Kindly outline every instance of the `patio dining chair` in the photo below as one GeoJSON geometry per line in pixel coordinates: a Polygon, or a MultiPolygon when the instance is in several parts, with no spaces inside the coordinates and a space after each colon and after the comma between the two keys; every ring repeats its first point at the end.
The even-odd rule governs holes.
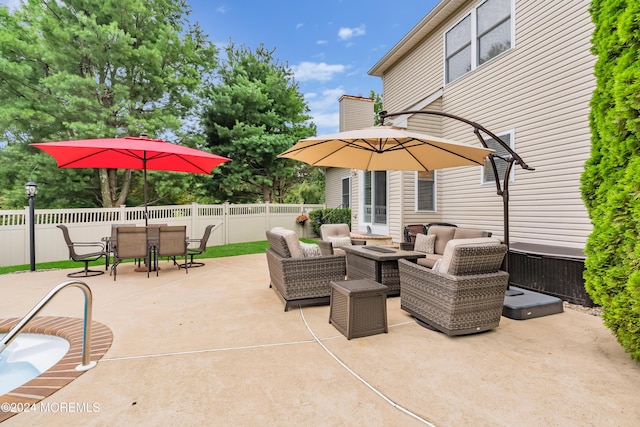
{"type": "Polygon", "coordinates": [[[84,263],[84,270],[67,274],[67,276],[72,278],[83,277],[90,277],[104,274],[105,271],[97,270],[90,270],[88,267],[89,262],[95,261],[104,256],[108,256],[104,243],[100,242],[73,242],[70,237],[68,227],[61,224],[56,227],[61,229],[65,241],[69,251],[69,258],[75,261],[84,263]]]}
{"type": "MultiPolygon", "coordinates": [[[[206,249],[207,242],[214,227],[217,228],[214,224],[211,224],[206,227],[204,232],[202,238],[198,239],[187,239],[187,253],[190,258],[189,262],[187,264],[188,268],[201,267],[205,265],[203,262],[194,262],[194,255],[198,255],[203,253],[206,249]],[[196,246],[189,248],[189,244],[198,244],[196,246]]],[[[181,269],[183,266],[181,263],[179,266],[181,269]]]]}
{"type": "Polygon", "coordinates": [[[111,270],[115,282],[116,278],[118,265],[125,259],[144,259],[147,270],[147,277],[149,277],[150,266],[151,260],[146,227],[118,227],[116,246],[114,252],[114,261],[111,270]]]}
{"type": "MultiPolygon", "coordinates": [[[[154,247],[156,258],[168,257],[173,259],[174,264],[177,264],[176,259],[177,256],[184,257],[184,264],[178,264],[179,268],[183,266],[188,274],[187,253],[186,226],[160,226],[159,231],[158,244],[154,247]]],[[[157,258],[155,264],[156,272],[156,276],[158,273],[157,258]]]]}

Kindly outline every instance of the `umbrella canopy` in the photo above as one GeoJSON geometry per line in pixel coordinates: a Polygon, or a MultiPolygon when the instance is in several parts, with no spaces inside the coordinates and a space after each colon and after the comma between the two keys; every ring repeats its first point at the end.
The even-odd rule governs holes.
{"type": "Polygon", "coordinates": [[[105,168],[170,171],[209,174],[218,165],[231,159],[191,148],[170,143],[160,140],[155,140],[143,137],[125,137],[123,138],[109,138],[38,143],[30,144],[46,152],[55,158],[59,168],[105,168]]]}
{"type": "Polygon", "coordinates": [[[433,136],[408,131],[390,126],[374,126],[367,128],[302,139],[292,147],[278,156],[298,160],[316,166],[350,168],[370,171],[379,170],[405,170],[428,171],[450,167],[474,165],[483,165],[484,158],[494,150],[459,143],[433,136]]]}
{"type": "Polygon", "coordinates": [[[145,137],[126,137],[122,138],[111,138],[50,142],[29,144],[46,152],[56,159],[59,168],[103,168],[144,170],[144,188],[145,220],[147,216],[147,183],[146,170],[154,170],[209,174],[218,165],[231,159],[195,149],[145,137]]]}

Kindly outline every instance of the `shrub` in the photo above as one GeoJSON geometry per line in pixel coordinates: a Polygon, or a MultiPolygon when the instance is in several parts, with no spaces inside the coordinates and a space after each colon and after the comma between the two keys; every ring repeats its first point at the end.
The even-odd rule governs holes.
{"type": "Polygon", "coordinates": [[[309,214],[311,227],[313,232],[316,236],[320,236],[320,226],[323,224],[334,224],[347,223],[351,229],[351,208],[327,208],[311,211],[309,214]]]}
{"type": "Polygon", "coordinates": [[[615,335],[618,341],[636,362],[640,362],[640,249],[640,154],[640,114],[638,103],[640,64],[637,60],[640,50],[640,27],[637,18],[640,14],[640,5],[636,2],[622,2],[611,0],[593,0],[590,10],[595,25],[592,51],[598,57],[595,68],[596,85],[591,102],[590,124],[592,136],[591,156],[587,161],[581,179],[581,193],[593,225],[586,247],[585,287],[594,302],[602,306],[604,323],[615,335]]]}

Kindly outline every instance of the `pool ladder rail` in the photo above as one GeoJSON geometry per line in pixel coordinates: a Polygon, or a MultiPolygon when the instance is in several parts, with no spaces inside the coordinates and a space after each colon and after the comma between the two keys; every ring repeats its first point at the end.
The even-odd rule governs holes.
{"type": "Polygon", "coordinates": [[[97,361],[90,361],[91,335],[92,309],[92,294],[91,290],[86,283],[76,280],[72,280],[61,283],[54,288],[28,313],[24,316],[20,322],[9,331],[0,344],[0,353],[21,333],[26,326],[40,311],[58,292],[67,287],[78,287],[83,291],[85,299],[84,310],[83,336],[82,359],[82,363],[76,367],[76,371],[86,371],[96,366],[97,361]]]}

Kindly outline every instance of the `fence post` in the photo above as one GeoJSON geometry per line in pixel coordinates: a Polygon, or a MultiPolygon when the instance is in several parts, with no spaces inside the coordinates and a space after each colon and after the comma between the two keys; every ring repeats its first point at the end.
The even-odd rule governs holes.
{"type": "Polygon", "coordinates": [[[224,235],[223,239],[225,245],[229,243],[229,202],[224,202],[223,207],[223,219],[224,235]]]}
{"type": "Polygon", "coordinates": [[[191,209],[191,235],[194,236],[200,236],[201,234],[200,230],[198,229],[199,219],[199,206],[197,202],[192,202],[191,209]]]}
{"type": "Polygon", "coordinates": [[[119,218],[117,222],[121,223],[125,223],[126,219],[126,205],[120,205],[118,214],[119,218]]]}

